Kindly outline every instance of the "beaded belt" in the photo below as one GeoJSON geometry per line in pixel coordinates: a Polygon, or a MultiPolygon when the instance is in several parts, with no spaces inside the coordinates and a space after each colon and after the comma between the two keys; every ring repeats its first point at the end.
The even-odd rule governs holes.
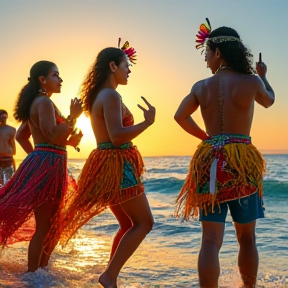
{"type": "Polygon", "coordinates": [[[214,147],[212,148],[219,148],[224,146],[228,144],[235,143],[251,144],[251,137],[245,135],[239,134],[230,134],[226,133],[228,134],[221,134],[213,136],[209,139],[205,140],[204,142],[208,143],[214,147]]]}
{"type": "Polygon", "coordinates": [[[42,151],[53,152],[57,154],[61,154],[65,155],[67,152],[66,153],[66,148],[62,146],[58,146],[46,143],[42,143],[40,144],[35,144],[35,148],[34,151],[42,151]]]}
{"type": "Polygon", "coordinates": [[[112,149],[129,149],[133,147],[133,143],[132,142],[128,142],[123,144],[119,146],[115,146],[110,142],[103,142],[105,143],[101,143],[97,145],[97,147],[99,150],[112,149]]]}

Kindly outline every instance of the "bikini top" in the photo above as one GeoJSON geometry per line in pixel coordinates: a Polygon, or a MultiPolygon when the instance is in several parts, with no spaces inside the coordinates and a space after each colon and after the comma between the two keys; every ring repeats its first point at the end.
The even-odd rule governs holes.
{"type": "Polygon", "coordinates": [[[59,124],[65,121],[65,119],[63,115],[62,116],[60,112],[55,109],[55,112],[56,124],[59,124]]]}
{"type": "Polygon", "coordinates": [[[65,121],[65,118],[57,107],[53,102],[54,101],[51,101],[53,105],[55,112],[56,125],[57,124],[59,124],[65,121]]]}
{"type": "Polygon", "coordinates": [[[129,110],[124,104],[123,102],[122,104],[122,121],[123,127],[132,126],[134,123],[134,118],[132,114],[129,110]]]}
{"type": "MultiPolygon", "coordinates": [[[[54,108],[56,123],[57,124],[59,124],[65,121],[65,117],[62,115],[60,111],[52,101],[50,100],[54,108]]],[[[31,122],[30,115],[29,117],[29,122],[31,122]]]]}

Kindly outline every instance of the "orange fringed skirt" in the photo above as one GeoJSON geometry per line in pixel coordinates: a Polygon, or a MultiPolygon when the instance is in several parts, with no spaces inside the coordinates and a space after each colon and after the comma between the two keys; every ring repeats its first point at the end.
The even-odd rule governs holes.
{"type": "Polygon", "coordinates": [[[75,233],[78,229],[88,222],[91,218],[101,213],[110,206],[119,204],[135,197],[143,193],[144,189],[141,177],[144,172],[144,165],[143,160],[136,147],[130,142],[122,145],[118,147],[114,147],[112,143],[107,143],[99,144],[97,148],[91,152],[82,170],[78,179],[78,192],[71,196],[66,206],[62,215],[66,222],[65,229],[61,232],[60,241],[61,246],[65,246],[69,240],[75,233]]]}
{"type": "Polygon", "coordinates": [[[263,189],[263,178],[265,171],[265,161],[261,154],[251,142],[251,138],[247,136],[238,134],[222,134],[211,137],[213,138],[201,142],[191,160],[189,170],[184,184],[176,201],[175,217],[183,217],[187,220],[191,217],[198,218],[199,214],[199,209],[204,209],[206,214],[209,212],[214,212],[214,205],[231,200],[248,196],[257,192],[262,199],[263,189]]]}

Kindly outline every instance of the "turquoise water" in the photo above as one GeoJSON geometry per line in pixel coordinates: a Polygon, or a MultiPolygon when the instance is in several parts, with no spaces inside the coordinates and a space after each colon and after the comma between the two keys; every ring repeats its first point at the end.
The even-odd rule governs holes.
{"type": "MultiPolygon", "coordinates": [[[[154,228],[148,235],[139,248],[123,268],[119,276],[118,287],[163,287],[198,287],[197,272],[197,259],[201,238],[201,227],[198,221],[184,222],[172,217],[174,201],[183,184],[191,157],[152,157],[144,158],[147,172],[145,176],[145,188],[155,220],[154,228]]],[[[0,287],[41,287],[45,288],[72,287],[97,287],[96,281],[105,268],[109,255],[111,242],[118,227],[117,223],[111,213],[108,211],[93,219],[79,231],[75,238],[71,240],[68,246],[63,250],[57,247],[47,269],[23,276],[26,268],[27,243],[20,243],[6,249],[0,261],[0,287]]],[[[260,261],[258,279],[258,287],[288,287],[288,185],[288,155],[264,155],[267,162],[267,174],[264,180],[265,219],[260,219],[257,224],[257,239],[260,261]]],[[[220,253],[221,272],[220,283],[221,287],[239,287],[240,281],[237,269],[237,255],[238,249],[233,224],[228,215],[223,246],[220,253]]],[[[85,160],[69,160],[69,170],[77,177],[85,160]]]]}

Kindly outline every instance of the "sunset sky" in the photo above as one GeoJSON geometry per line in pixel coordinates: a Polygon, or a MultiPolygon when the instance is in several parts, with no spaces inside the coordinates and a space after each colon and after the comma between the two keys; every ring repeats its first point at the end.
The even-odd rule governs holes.
{"type": "MultiPolygon", "coordinates": [[[[251,133],[253,143],[264,153],[288,153],[288,71],[287,49],[288,45],[288,0],[216,0],[101,0],[0,0],[0,109],[6,109],[9,114],[9,124],[15,127],[20,126],[13,118],[12,113],[16,98],[21,88],[27,83],[30,67],[39,60],[48,60],[56,63],[64,81],[61,94],[53,94],[52,99],[65,115],[69,115],[69,103],[71,98],[77,96],[79,89],[84,77],[101,49],[111,46],[117,46],[119,37],[130,42],[137,52],[137,64],[132,67],[128,86],[119,86],[117,90],[134,116],[136,124],[143,120],[143,112],[136,106],[143,103],[140,96],[144,96],[157,109],[156,122],[134,141],[143,156],[192,155],[196,148],[199,140],[187,134],[174,120],[173,116],[181,101],[189,92],[195,81],[211,76],[210,70],[206,68],[203,55],[195,49],[195,38],[199,25],[209,18],[213,29],[223,26],[231,27],[237,30],[243,41],[251,50],[257,60],[259,52],[262,52],[262,59],[268,66],[267,78],[274,89],[276,96],[275,104],[269,110],[257,105],[255,111],[254,122],[251,133]]],[[[68,148],[69,158],[85,158],[96,146],[89,119],[81,116],[77,124],[84,132],[80,153],[68,148]]],[[[18,144],[16,158],[22,158],[26,155],[18,144]]],[[[196,121],[203,126],[199,110],[195,116],[196,121]]]]}

